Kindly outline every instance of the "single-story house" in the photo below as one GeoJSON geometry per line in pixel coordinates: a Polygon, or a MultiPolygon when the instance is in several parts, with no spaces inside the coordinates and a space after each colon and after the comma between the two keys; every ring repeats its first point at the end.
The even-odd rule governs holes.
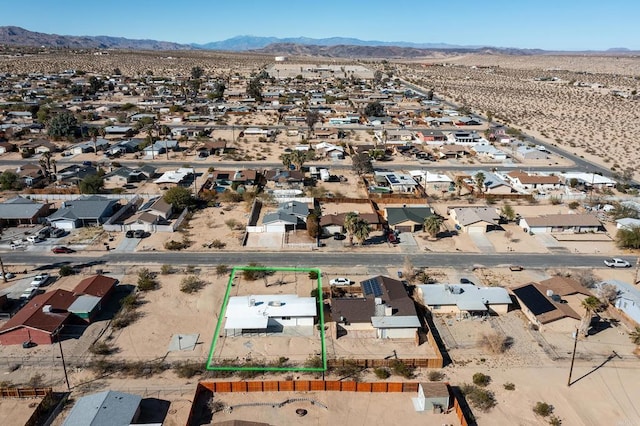
{"type": "Polygon", "coordinates": [[[144,155],[148,157],[153,157],[164,154],[170,150],[176,151],[179,147],[179,142],[176,140],[158,140],[151,145],[144,148],[143,151],[144,155]]]}
{"type": "Polygon", "coordinates": [[[617,291],[616,298],[613,305],[627,317],[636,323],[637,326],[640,326],[640,291],[635,286],[619,280],[612,279],[610,280],[604,281],[598,284],[598,288],[607,285],[611,285],[615,287],[617,291]]]}
{"type": "Polygon", "coordinates": [[[15,144],[8,142],[4,141],[0,141],[0,154],[4,154],[8,152],[14,152],[17,148],[15,144]]]}
{"type": "Polygon", "coordinates": [[[403,207],[385,207],[385,217],[390,228],[396,231],[403,232],[416,232],[422,230],[424,222],[426,218],[435,215],[431,207],[409,206],[405,206],[403,207]]]}
{"type": "Polygon", "coordinates": [[[506,314],[511,304],[511,298],[507,290],[501,287],[479,287],[473,284],[429,284],[429,285],[418,285],[418,294],[424,304],[433,314],[444,313],[454,313],[459,315],[492,313],[497,314],[506,314]]]}
{"type": "Polygon", "coordinates": [[[374,177],[376,184],[388,187],[394,192],[403,193],[411,193],[415,191],[419,185],[413,178],[411,175],[397,172],[392,172],[374,171],[374,177]]]}
{"type": "Polygon", "coordinates": [[[554,297],[553,292],[538,283],[529,283],[512,289],[522,311],[532,324],[538,327],[542,327],[552,323],[559,323],[553,326],[565,329],[574,329],[579,323],[581,319],[580,315],[566,303],[563,303],[559,296],[554,297]]]}
{"type": "Polygon", "coordinates": [[[496,209],[492,207],[479,206],[481,207],[458,207],[448,208],[448,212],[458,228],[464,232],[471,233],[483,233],[492,231],[500,228],[499,221],[500,217],[496,209]]]}
{"type": "Polygon", "coordinates": [[[535,234],[540,233],[556,233],[571,232],[575,233],[598,232],[605,230],[603,225],[595,215],[589,214],[554,214],[535,217],[526,217],[520,219],[519,226],[526,232],[535,234]]]}
{"type": "Polygon", "coordinates": [[[629,230],[635,227],[640,227],[640,219],[632,218],[623,218],[616,220],[616,228],[619,229],[624,229],[629,230]]]}
{"type": "Polygon", "coordinates": [[[417,182],[421,184],[426,188],[431,188],[436,190],[447,191],[452,190],[453,180],[448,176],[444,174],[436,173],[431,172],[427,170],[413,170],[408,172],[417,182]]]}
{"type": "Polygon", "coordinates": [[[414,339],[417,331],[421,326],[413,300],[409,297],[403,282],[384,276],[378,276],[373,278],[360,282],[362,297],[336,297],[331,299],[331,316],[337,324],[336,330],[339,337],[343,336],[359,338],[375,338],[382,339],[391,338],[414,339]]]}
{"type": "Polygon", "coordinates": [[[471,148],[472,153],[473,152],[480,158],[488,159],[496,161],[505,161],[508,157],[507,153],[497,148],[492,145],[476,145],[471,148]]]}
{"type": "Polygon", "coordinates": [[[531,174],[521,171],[512,171],[506,174],[507,178],[515,188],[522,190],[551,190],[560,189],[563,185],[558,176],[552,175],[531,174]]]}
{"type": "Polygon", "coordinates": [[[261,176],[257,170],[249,169],[239,169],[234,171],[224,170],[215,170],[209,177],[216,186],[227,187],[231,186],[233,188],[239,185],[252,186],[259,184],[261,176]]]}
{"type": "Polygon", "coordinates": [[[273,186],[278,187],[298,187],[302,186],[305,180],[305,175],[303,172],[296,170],[284,170],[274,169],[272,170],[266,170],[263,174],[267,183],[273,186]]]}
{"type": "Polygon", "coordinates": [[[516,150],[516,155],[520,158],[526,160],[541,160],[550,159],[549,154],[534,148],[522,145],[524,146],[519,146],[516,150]]]}
{"type": "MultiPolygon", "coordinates": [[[[330,235],[343,232],[344,227],[343,227],[347,212],[341,212],[343,213],[323,214],[320,219],[320,225],[324,235],[330,235]]],[[[359,217],[366,221],[373,230],[380,230],[382,226],[380,219],[377,213],[358,213],[359,217]]]]}
{"type": "Polygon", "coordinates": [[[294,294],[281,294],[277,295],[255,295],[230,297],[225,310],[225,318],[224,331],[227,336],[240,336],[244,333],[282,333],[289,329],[295,330],[296,333],[313,333],[313,328],[317,311],[317,302],[315,297],[300,297],[294,294]]]}
{"type": "Polygon", "coordinates": [[[435,130],[425,130],[417,133],[416,135],[417,139],[423,143],[438,142],[440,143],[446,141],[447,139],[445,135],[442,131],[433,129],[435,130]]]}
{"type": "Polygon", "coordinates": [[[281,211],[291,214],[295,216],[300,220],[306,223],[307,217],[310,211],[307,203],[303,203],[295,200],[294,201],[290,201],[280,204],[278,208],[280,212],[281,211]]]}
{"type": "Polygon", "coordinates": [[[129,126],[107,126],[104,128],[106,134],[122,134],[133,133],[134,131],[133,127],[129,126]]]}
{"type": "Polygon", "coordinates": [[[0,222],[4,226],[16,226],[22,224],[37,224],[43,222],[49,214],[50,205],[47,203],[39,203],[31,199],[25,198],[21,196],[17,196],[1,203],[0,204],[0,222]]]}
{"type": "Polygon", "coordinates": [[[128,153],[132,153],[138,151],[140,146],[144,144],[146,140],[139,138],[135,138],[123,141],[111,146],[104,151],[108,155],[118,155],[128,153]]]}
{"type": "Polygon", "coordinates": [[[78,198],[77,200],[65,201],[57,211],[47,217],[47,221],[54,227],[68,230],[91,225],[100,225],[106,221],[115,211],[117,204],[117,200],[95,195],[78,198]]]}
{"type": "Polygon", "coordinates": [[[155,167],[145,165],[141,167],[134,169],[124,166],[118,168],[104,175],[103,178],[105,188],[118,188],[131,183],[144,181],[152,178],[155,174],[155,167]]]}
{"type": "Polygon", "coordinates": [[[28,187],[32,187],[36,186],[45,180],[45,177],[48,176],[45,171],[40,165],[32,164],[25,164],[20,166],[16,169],[16,173],[20,179],[24,182],[24,185],[28,187]]]}
{"type": "Polygon", "coordinates": [[[277,211],[265,214],[263,218],[263,224],[264,232],[285,232],[288,230],[295,230],[298,226],[303,227],[304,223],[296,215],[283,211],[279,210],[277,211]]]}
{"type": "Polygon", "coordinates": [[[81,397],[76,402],[66,418],[62,426],[96,425],[94,426],[111,425],[128,425],[136,423],[140,414],[140,405],[142,400],[141,396],[109,390],[81,397]]]}
{"type": "Polygon", "coordinates": [[[173,184],[177,185],[181,183],[189,177],[193,176],[195,172],[193,168],[178,168],[177,170],[164,172],[161,176],[154,181],[154,183],[159,184],[173,184]]]}
{"type": "Polygon", "coordinates": [[[57,181],[63,183],[77,185],[88,176],[96,175],[98,171],[96,167],[92,165],[81,165],[71,165],[57,171],[56,176],[57,181]]]}
{"type": "Polygon", "coordinates": [[[596,188],[614,188],[617,183],[615,180],[599,174],[594,173],[572,172],[568,172],[559,174],[565,180],[565,184],[568,184],[572,179],[576,179],[579,185],[589,188],[593,187],[596,188]]]}
{"type": "Polygon", "coordinates": [[[76,144],[69,147],[65,149],[65,152],[76,155],[85,153],[94,152],[97,150],[104,150],[110,146],[110,142],[108,140],[101,138],[96,138],[95,146],[92,140],[76,144]]]}
{"type": "Polygon", "coordinates": [[[14,345],[29,341],[38,344],[52,344],[68,320],[71,314],[68,309],[78,297],[74,292],[60,289],[36,296],[31,300],[0,328],[0,345],[14,345]]]}
{"type": "Polygon", "coordinates": [[[118,280],[104,275],[98,274],[84,279],[77,284],[73,291],[79,297],[69,306],[68,311],[85,321],[90,322],[103,308],[108,302],[115,290],[118,280]]]}

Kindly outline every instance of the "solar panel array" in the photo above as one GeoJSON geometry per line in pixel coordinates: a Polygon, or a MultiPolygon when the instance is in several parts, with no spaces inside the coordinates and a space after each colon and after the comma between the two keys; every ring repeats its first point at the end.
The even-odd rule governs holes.
{"type": "Polygon", "coordinates": [[[390,175],[387,175],[387,179],[388,179],[390,183],[395,184],[399,183],[396,176],[392,174],[388,174],[390,175]]]}
{"type": "Polygon", "coordinates": [[[374,297],[378,297],[383,295],[382,289],[379,283],[376,279],[370,279],[365,281],[361,284],[364,295],[373,295],[374,297]]]}

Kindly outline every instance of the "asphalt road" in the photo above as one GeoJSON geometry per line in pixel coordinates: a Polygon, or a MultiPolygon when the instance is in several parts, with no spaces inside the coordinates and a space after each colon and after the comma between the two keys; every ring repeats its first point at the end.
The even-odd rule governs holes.
{"type": "MultiPolygon", "coordinates": [[[[268,266],[320,267],[331,266],[342,267],[367,266],[396,267],[401,268],[407,255],[415,267],[453,267],[461,269],[472,268],[475,264],[489,267],[519,265],[530,268],[569,267],[604,267],[603,262],[604,256],[565,254],[529,254],[523,253],[501,254],[426,253],[409,254],[401,253],[349,253],[319,252],[222,252],[216,253],[154,252],[122,253],[110,252],[90,254],[52,255],[45,253],[12,252],[1,254],[5,264],[21,264],[54,265],[53,269],[67,262],[72,265],[85,264],[99,265],[120,264],[144,264],[149,263],[179,265],[245,265],[254,262],[268,266]]],[[[633,266],[636,262],[636,258],[626,257],[633,266]]]]}

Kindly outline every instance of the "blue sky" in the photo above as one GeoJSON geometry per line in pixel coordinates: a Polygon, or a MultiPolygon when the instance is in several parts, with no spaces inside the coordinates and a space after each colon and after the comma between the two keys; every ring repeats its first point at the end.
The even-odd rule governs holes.
{"type": "Polygon", "coordinates": [[[640,0],[581,1],[571,0],[496,0],[474,1],[460,0],[455,2],[427,0],[349,0],[295,1],[273,0],[200,0],[196,1],[136,0],[55,0],[15,0],[3,2],[0,26],[15,25],[33,31],[70,35],[102,35],[152,39],[182,43],[203,43],[222,40],[240,35],[323,38],[337,36],[371,40],[446,43],[464,45],[480,45],[558,50],[600,50],[617,47],[640,50],[640,31],[637,26],[637,18],[640,13],[640,0]]]}

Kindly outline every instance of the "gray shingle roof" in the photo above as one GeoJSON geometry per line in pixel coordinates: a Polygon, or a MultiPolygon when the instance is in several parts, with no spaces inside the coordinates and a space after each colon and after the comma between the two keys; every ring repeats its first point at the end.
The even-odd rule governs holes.
{"type": "Polygon", "coordinates": [[[426,218],[433,215],[433,210],[429,207],[390,207],[386,208],[387,220],[390,225],[393,225],[407,221],[410,221],[418,224],[422,224],[426,218]]]}
{"type": "Polygon", "coordinates": [[[71,201],[66,201],[60,209],[48,217],[49,220],[61,219],[96,219],[106,217],[117,201],[98,196],[92,196],[71,201]]]}
{"type": "Polygon", "coordinates": [[[44,207],[44,204],[35,202],[35,201],[21,197],[16,197],[0,204],[0,219],[30,219],[37,215],[40,210],[44,207]]]}

